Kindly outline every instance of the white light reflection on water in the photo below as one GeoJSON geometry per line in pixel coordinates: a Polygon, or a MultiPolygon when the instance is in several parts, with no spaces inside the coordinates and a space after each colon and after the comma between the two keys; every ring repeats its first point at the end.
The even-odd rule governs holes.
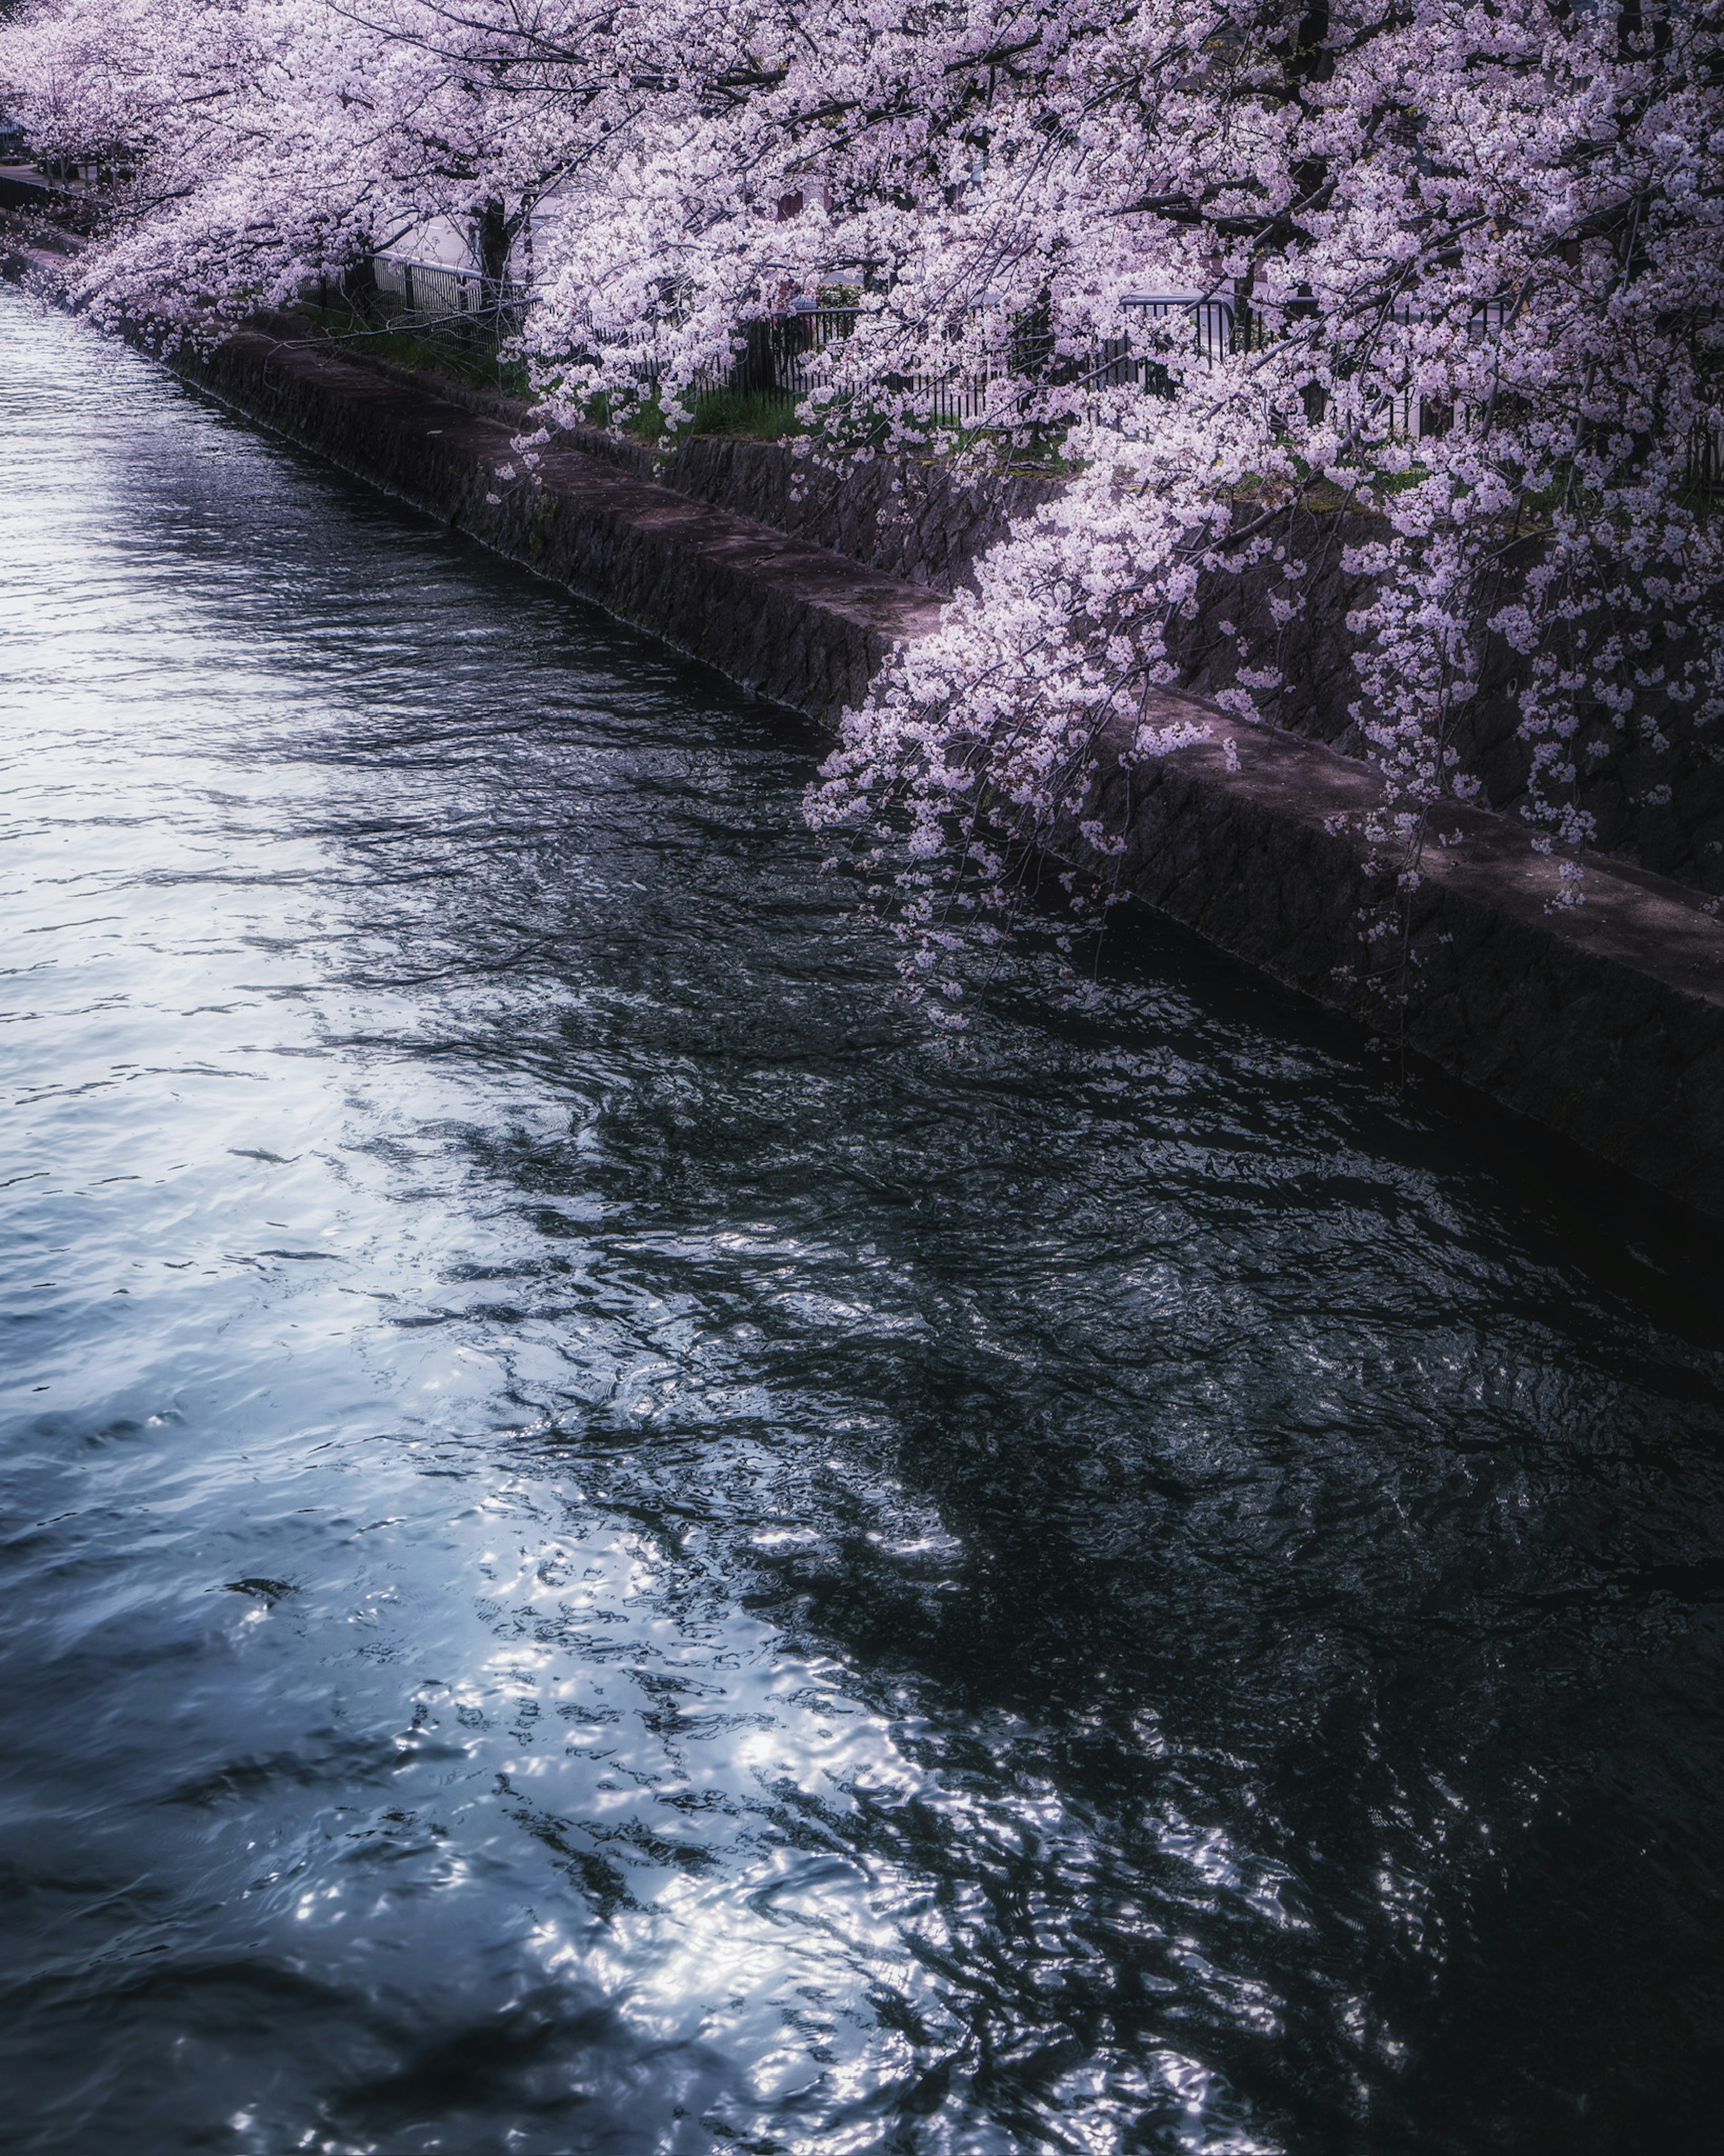
{"type": "Polygon", "coordinates": [[[796,814],[811,743],[214,413],[74,327],[0,306],[4,621],[5,1303],[19,1388],[8,1404],[0,1774],[1,2057],[23,2153],[582,2156],[982,2156],[1536,2147],[1555,2119],[1568,2156],[1620,2156],[1625,2121],[1682,2120],[1716,1938],[1715,1543],[1724,1538],[1718,1358],[1573,1260],[1577,1216],[1532,1209],[1472,1164],[1467,1142],[1181,944],[1079,1023],[1003,978],[955,1055],[894,1015],[882,940],[845,911],[796,814]]]}

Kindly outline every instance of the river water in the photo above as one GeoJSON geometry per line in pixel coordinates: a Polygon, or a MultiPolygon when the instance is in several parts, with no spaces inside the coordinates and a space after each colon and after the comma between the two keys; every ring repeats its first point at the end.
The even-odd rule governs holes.
{"type": "Polygon", "coordinates": [[[1398,1095],[1352,1040],[1168,930],[1121,938],[1099,1010],[1068,1011],[1033,951],[982,985],[966,1043],[933,1040],[893,1000],[891,955],[798,820],[818,742],[569,601],[195,399],[137,359],[10,295],[0,302],[7,1407],[0,1686],[0,2046],[8,2148],[98,2156],[181,2152],[813,2153],[1614,2151],[1708,2146],[1724,2083],[1724,1561],[1717,1277],[1677,1235],[1452,1099],[1398,1095]]]}

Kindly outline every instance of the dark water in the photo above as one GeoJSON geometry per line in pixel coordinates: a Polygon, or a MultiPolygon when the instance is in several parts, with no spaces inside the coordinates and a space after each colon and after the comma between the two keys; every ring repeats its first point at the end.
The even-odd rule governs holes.
{"type": "Polygon", "coordinates": [[[1070,1016],[1024,968],[989,989],[955,1059],[893,1005],[890,957],[798,822],[813,740],[11,296],[0,309],[5,661],[6,1624],[0,1635],[0,2140],[46,2152],[890,2152],[1667,2151],[1717,2146],[1724,1977],[1724,1485],[1715,1278],[1650,1223],[1624,1256],[1583,1173],[1526,1172],[1480,1116],[1393,1097],[1347,1041],[1171,936],[1121,952],[1106,1009],[1070,1016]]]}

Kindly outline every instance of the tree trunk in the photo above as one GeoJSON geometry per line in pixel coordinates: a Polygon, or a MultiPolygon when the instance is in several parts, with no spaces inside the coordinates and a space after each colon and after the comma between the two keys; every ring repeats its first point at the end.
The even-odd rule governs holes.
{"type": "Polygon", "coordinates": [[[483,276],[491,283],[500,282],[506,275],[510,254],[519,225],[519,218],[510,217],[501,199],[490,197],[477,210],[473,221],[471,245],[483,276]]]}

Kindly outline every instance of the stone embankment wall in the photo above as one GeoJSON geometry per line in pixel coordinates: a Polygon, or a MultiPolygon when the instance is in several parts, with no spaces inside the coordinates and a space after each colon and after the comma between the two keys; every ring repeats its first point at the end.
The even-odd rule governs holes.
{"type": "Polygon", "coordinates": [[[973,583],[973,565],[1022,518],[1058,494],[1058,482],[1030,472],[960,477],[924,459],[875,458],[836,471],[794,451],[789,444],[708,439],[688,440],[660,468],[665,484],[851,557],[912,583],[948,592],[973,583]]]}
{"type": "MultiPolygon", "coordinates": [[[[959,475],[926,458],[871,457],[833,467],[798,452],[788,442],[696,436],[664,451],[592,428],[557,429],[554,440],[641,480],[706,503],[909,583],[946,593],[974,583],[974,565],[1018,521],[1059,495],[1059,481],[1030,471],[959,475]]],[[[367,359],[367,366],[408,388],[432,390],[480,415],[506,422],[516,433],[536,432],[541,423],[524,403],[444,377],[432,378],[385,361],[367,359]]],[[[284,316],[274,319],[285,335],[305,341],[307,326],[284,316]]]]}
{"type": "Polygon", "coordinates": [[[623,444],[605,457],[567,434],[542,450],[531,471],[514,446],[526,415],[503,401],[342,358],[293,316],[269,316],[207,355],[178,354],[167,362],[182,378],[536,572],[567,586],[767,698],[828,721],[859,700],[893,647],[938,619],[939,599],[860,562],[645,478],[623,444]]]}
{"type": "MultiPolygon", "coordinates": [[[[1444,825],[1460,843],[1426,849],[1419,888],[1405,900],[1408,934],[1369,942],[1361,922],[1400,897],[1360,830],[1381,795],[1371,767],[1275,727],[1239,728],[1210,720],[1207,742],[1130,773],[1114,765],[1099,783],[1091,814],[1126,842],[1121,860],[1091,863],[1144,900],[1298,990],[1405,1043],[1450,1075],[1701,1212],[1724,1217],[1724,930],[1694,891],[1622,864],[1591,860],[1583,906],[1564,909],[1557,862],[1535,852],[1518,821],[1478,808],[1444,811],[1444,825]]],[[[1074,859],[1087,851],[1074,831],[1061,849],[1074,859]]],[[[1166,716],[1190,716],[1170,698],[1166,716]]]]}
{"type": "MultiPolygon", "coordinates": [[[[1347,617],[1371,599],[1372,579],[1344,568],[1345,549],[1383,535],[1373,517],[1305,511],[1281,534],[1288,554],[1307,565],[1302,612],[1284,627],[1274,624],[1266,604],[1271,589],[1290,589],[1275,561],[1241,577],[1212,579],[1200,593],[1197,618],[1182,627],[1175,644],[1185,685],[1209,697],[1232,685],[1239,665],[1279,667],[1286,683],[1270,711],[1275,722],[1356,756],[1365,750],[1362,731],[1349,712],[1361,696],[1347,617]]],[[[1656,729],[1619,724],[1602,708],[1586,712],[1572,747],[1579,771],[1577,803],[1593,818],[1598,850],[1713,894],[1724,892],[1724,737],[1695,722],[1689,709],[1665,697],[1650,706],[1656,729]]],[[[1460,715],[1452,738],[1464,768],[1481,782],[1484,804],[1512,814],[1526,801],[1532,749],[1519,736],[1521,660],[1499,638],[1488,647],[1477,695],[1460,715]]],[[[1678,654],[1662,649],[1646,654],[1648,665],[1672,665],[1678,654]]]]}
{"type": "MultiPolygon", "coordinates": [[[[1444,816],[1462,844],[1431,850],[1410,904],[1408,945],[1365,942],[1360,922],[1388,896],[1364,826],[1381,793],[1370,767],[1290,729],[1239,726],[1199,702],[1168,697],[1167,712],[1203,726],[1204,740],[1146,768],[1105,770],[1093,805],[1105,828],[1124,839],[1123,886],[1273,977],[1404,1042],[1456,1077],[1704,1214],[1724,1218],[1724,932],[1694,891],[1620,861],[1594,860],[1584,907],[1555,911],[1558,876],[1515,819],[1475,809],[1444,816]]],[[[387,374],[307,341],[292,318],[275,318],[203,357],[170,362],[194,386],[769,696],[829,722],[859,698],[893,647],[937,625],[943,603],[936,579],[957,583],[1013,509],[933,474],[895,491],[889,468],[824,495],[804,486],[787,450],[748,444],[690,444],[666,465],[633,445],[565,434],[527,477],[511,445],[523,415],[494,398],[387,374]]],[[[1330,669],[1308,684],[1304,724],[1334,730],[1330,669]]],[[[6,274],[52,276],[51,259],[15,247],[6,274]]],[[[1200,679],[1205,662],[1201,616],[1189,663],[1200,679]]],[[[1085,843],[1072,830],[1061,850],[1081,861],[1085,843]]],[[[1027,511],[1045,481],[1029,480],[1018,502],[1027,511]]]]}
{"type": "MultiPolygon", "coordinates": [[[[783,444],[700,438],[662,460],[644,449],[623,449],[643,475],[910,581],[945,592],[974,584],[974,564],[1022,518],[1058,496],[1058,481],[1029,473],[958,477],[918,459],[880,459],[836,474],[783,444]]],[[[1208,701],[1234,683],[1239,666],[1278,665],[1286,683],[1270,713],[1276,725],[1358,757],[1366,753],[1362,732],[1350,711],[1361,696],[1347,617],[1370,599],[1371,580],[1343,567],[1346,549],[1382,535],[1376,518],[1318,511],[1285,534],[1288,552],[1308,563],[1303,611],[1285,627],[1271,619],[1268,594],[1287,588],[1277,562],[1239,578],[1212,578],[1200,593],[1196,619],[1180,625],[1173,644],[1183,688],[1208,701]]],[[[1655,739],[1597,712],[1575,744],[1582,775],[1577,800],[1594,821],[1598,850],[1711,894],[1724,892],[1724,746],[1677,704],[1665,702],[1655,739]]],[[[1491,650],[1478,694],[1452,737],[1464,768],[1481,780],[1483,804],[1512,815],[1526,800],[1532,750],[1520,737],[1516,656],[1501,641],[1491,650]]]]}

